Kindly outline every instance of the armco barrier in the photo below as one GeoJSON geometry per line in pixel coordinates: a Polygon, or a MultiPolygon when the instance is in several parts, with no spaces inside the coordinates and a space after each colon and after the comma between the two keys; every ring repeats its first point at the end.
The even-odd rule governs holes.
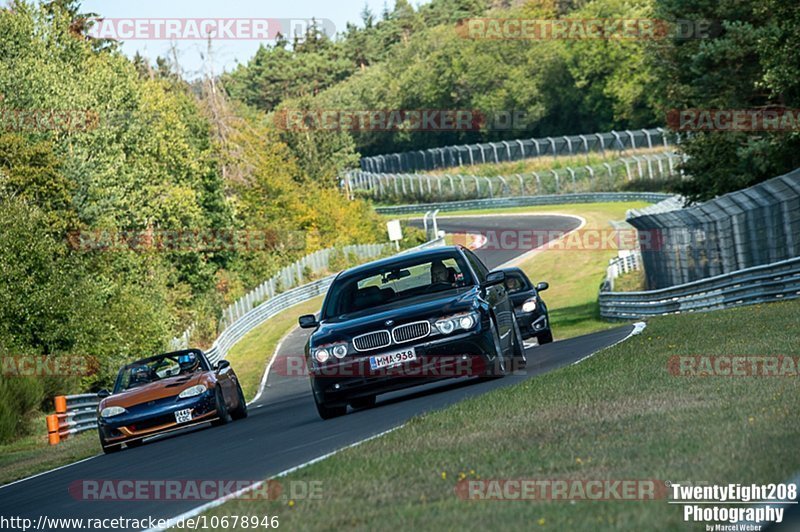
{"type": "Polygon", "coordinates": [[[800,257],[746,269],[701,280],[657,290],[636,292],[600,292],[599,301],[601,316],[607,319],[632,319],[657,315],[716,310],[739,306],[800,298],[800,257]]]}
{"type": "Polygon", "coordinates": [[[96,394],[82,394],[80,395],[58,396],[55,400],[56,413],[47,416],[48,440],[50,444],[54,445],[74,434],[96,428],[97,409],[100,399],[96,394]]]}
{"type": "MultiPolygon", "coordinates": [[[[327,291],[336,275],[332,275],[327,277],[284,292],[251,309],[225,329],[206,353],[211,363],[215,364],[226,357],[230,349],[250,331],[265,321],[290,307],[323,294],[327,291]]],[[[97,410],[100,399],[96,394],[84,394],[82,395],[60,396],[55,398],[56,414],[47,416],[48,440],[54,446],[71,435],[96,428],[97,410]]],[[[418,247],[406,250],[402,253],[444,245],[444,237],[441,236],[418,247]]]]}
{"type": "Polygon", "coordinates": [[[394,215],[414,213],[423,213],[429,211],[438,210],[444,212],[449,211],[497,208],[507,208],[529,206],[566,204],[577,203],[592,203],[642,201],[657,203],[674,196],[670,194],[651,192],[595,192],[593,193],[585,193],[533,196],[508,197],[447,202],[379,207],[375,209],[379,214],[394,215]]]}
{"type": "Polygon", "coordinates": [[[620,190],[624,184],[633,180],[671,179],[680,175],[679,165],[685,156],[667,152],[634,155],[593,165],[571,166],[495,176],[480,176],[456,173],[439,175],[415,173],[373,173],[357,170],[347,172],[341,178],[348,191],[370,196],[376,201],[395,203],[426,201],[460,201],[473,199],[620,190]]]}
{"type": "Polygon", "coordinates": [[[470,165],[511,161],[540,157],[556,157],[596,152],[617,151],[621,152],[629,149],[650,148],[661,146],[667,147],[671,144],[667,133],[663,128],[655,128],[629,131],[586,134],[580,135],[547,137],[536,139],[529,138],[467,145],[447,146],[421,150],[372,156],[361,159],[361,170],[377,173],[404,172],[470,165]]]}

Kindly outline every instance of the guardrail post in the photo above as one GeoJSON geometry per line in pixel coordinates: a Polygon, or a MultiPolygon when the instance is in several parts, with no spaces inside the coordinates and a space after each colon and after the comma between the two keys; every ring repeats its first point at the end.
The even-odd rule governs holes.
{"type": "Polygon", "coordinates": [[[536,156],[539,157],[541,156],[540,147],[537,139],[531,139],[536,150],[536,156]]]}
{"type": "Polygon", "coordinates": [[[623,143],[622,143],[620,134],[617,132],[612,130],[611,133],[615,138],[618,147],[618,151],[621,153],[624,149],[623,143]]]}
{"type": "Polygon", "coordinates": [[[636,147],[635,137],[634,135],[630,130],[626,130],[625,133],[627,133],[629,136],[631,140],[631,145],[633,150],[634,149],[635,151],[636,147]]]}
{"type": "Polygon", "coordinates": [[[524,195],[525,193],[524,177],[520,174],[516,174],[517,179],[518,178],[520,185],[520,195],[524,195]]]}
{"type": "Polygon", "coordinates": [[[552,153],[554,160],[557,159],[557,151],[554,139],[551,137],[547,137],[547,140],[550,142],[552,153]]]}
{"type": "Polygon", "coordinates": [[[508,186],[508,184],[503,176],[497,176],[500,180],[502,183],[502,189],[501,194],[506,194],[510,193],[510,189],[508,186]]]}
{"type": "Polygon", "coordinates": [[[48,435],[48,441],[49,445],[56,445],[60,443],[59,424],[60,426],[59,418],[60,417],[56,414],[46,416],[46,423],[48,435]]]}
{"type": "Polygon", "coordinates": [[[652,146],[652,141],[651,136],[649,131],[645,129],[642,129],[642,131],[645,135],[647,140],[648,146],[648,148],[652,149],[653,145],[652,146]]]}
{"type": "Polygon", "coordinates": [[[54,399],[54,403],[56,414],[66,414],[67,410],[67,403],[66,396],[56,396],[54,399]]]}

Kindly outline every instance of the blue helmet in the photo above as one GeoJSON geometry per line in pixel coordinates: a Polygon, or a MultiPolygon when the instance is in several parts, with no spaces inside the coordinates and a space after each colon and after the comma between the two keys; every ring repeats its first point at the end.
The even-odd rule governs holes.
{"type": "Polygon", "coordinates": [[[182,373],[194,372],[199,366],[199,359],[195,353],[187,353],[179,356],[178,362],[182,373]]]}

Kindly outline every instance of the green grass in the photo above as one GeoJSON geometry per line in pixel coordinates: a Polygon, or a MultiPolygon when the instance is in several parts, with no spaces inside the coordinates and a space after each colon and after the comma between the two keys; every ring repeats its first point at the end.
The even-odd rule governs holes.
{"type": "Polygon", "coordinates": [[[797,377],[674,377],[667,370],[672,355],[800,354],[799,300],[710,313],[671,316],[652,319],[644,333],[577,364],[411,420],[405,427],[289,475],[281,482],[321,481],[322,497],[314,500],[232,501],[210,512],[219,515],[279,515],[281,526],[294,530],[410,530],[508,529],[577,530],[656,529],[685,530],[680,509],[661,500],[634,502],[515,502],[463,501],[453,491],[459,478],[598,479],[650,479],[719,483],[765,483],[786,481],[800,469],[796,443],[800,437],[800,418],[795,411],[800,398],[797,377]]]}
{"type": "Polygon", "coordinates": [[[55,446],[48,445],[45,415],[40,415],[33,422],[34,433],[8,444],[0,445],[0,485],[5,484],[44,471],[71,463],[100,453],[101,449],[96,431],[92,431],[72,437],[55,446]]]}
{"type": "Polygon", "coordinates": [[[633,271],[620,275],[614,282],[614,291],[621,292],[641,291],[646,290],[644,270],[639,270],[637,271],[633,271]]]}

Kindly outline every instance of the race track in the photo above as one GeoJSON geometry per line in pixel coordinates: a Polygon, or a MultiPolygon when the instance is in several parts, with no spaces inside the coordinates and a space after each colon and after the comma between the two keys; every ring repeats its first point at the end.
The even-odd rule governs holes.
{"type": "MultiPolygon", "coordinates": [[[[508,386],[580,360],[625,338],[634,327],[627,325],[615,329],[529,349],[526,374],[483,383],[466,380],[446,381],[379,397],[377,407],[323,422],[316,413],[306,377],[270,374],[267,387],[259,400],[250,406],[250,418],[221,427],[213,428],[202,427],[155,440],[143,446],[111,455],[101,455],[79,463],[0,488],[0,515],[26,517],[37,521],[40,516],[77,518],[82,517],[170,518],[202,505],[203,501],[87,501],[71,495],[68,486],[82,480],[121,479],[147,480],[186,479],[260,480],[403,424],[412,417],[500,387],[508,386]]],[[[567,231],[578,227],[581,221],[572,217],[493,216],[483,217],[440,219],[439,227],[449,232],[480,229],[488,227],[558,229],[567,231]]],[[[526,250],[477,251],[489,267],[496,267],[521,254],[526,250]]],[[[279,357],[301,353],[305,336],[299,330],[287,337],[280,350],[279,357]]]]}

